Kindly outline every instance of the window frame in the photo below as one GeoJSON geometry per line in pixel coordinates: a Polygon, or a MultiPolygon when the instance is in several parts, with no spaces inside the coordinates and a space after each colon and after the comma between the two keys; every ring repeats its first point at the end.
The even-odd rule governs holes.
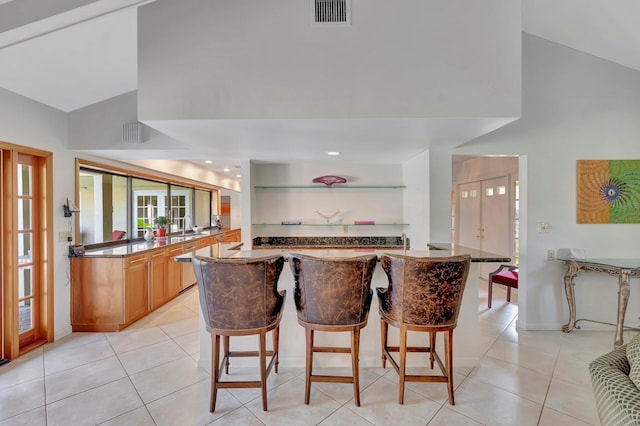
{"type": "MultiPolygon", "coordinates": [[[[128,209],[127,213],[128,221],[128,240],[136,240],[144,237],[138,236],[133,226],[133,222],[134,192],[130,183],[133,178],[147,180],[163,184],[167,186],[167,195],[169,204],[171,195],[170,188],[175,185],[183,187],[194,193],[199,190],[210,192],[211,211],[211,215],[220,214],[217,211],[219,207],[220,187],[213,185],[186,179],[180,179],[179,177],[149,170],[143,171],[99,163],[93,161],[80,158],[75,158],[75,188],[76,200],[80,199],[80,174],[83,170],[106,173],[125,177],[130,180],[127,189],[128,209]]],[[[74,233],[74,240],[82,244],[80,232],[80,215],[74,215],[75,230],[74,233]]],[[[84,244],[90,247],[102,246],[117,243],[122,243],[122,241],[116,241],[104,240],[106,241],[84,244]]],[[[193,211],[195,207],[195,199],[190,207],[193,211]]],[[[202,226],[202,228],[208,228],[211,225],[206,226],[202,226]]]]}

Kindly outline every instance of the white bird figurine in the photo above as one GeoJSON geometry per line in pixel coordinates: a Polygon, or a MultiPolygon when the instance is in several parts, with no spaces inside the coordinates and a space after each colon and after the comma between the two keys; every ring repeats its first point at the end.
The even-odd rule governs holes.
{"type": "Polygon", "coordinates": [[[315,213],[316,213],[325,219],[327,224],[329,224],[331,219],[337,215],[338,213],[339,215],[339,211],[336,211],[334,214],[330,215],[326,215],[318,211],[315,211],[315,213]]]}

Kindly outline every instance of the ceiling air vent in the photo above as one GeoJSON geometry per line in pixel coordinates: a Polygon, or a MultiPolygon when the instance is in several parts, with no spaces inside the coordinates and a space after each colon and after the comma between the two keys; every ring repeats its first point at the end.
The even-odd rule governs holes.
{"type": "Polygon", "coordinates": [[[311,0],[313,9],[313,23],[316,25],[350,25],[351,21],[351,16],[350,0],[311,0]]]}
{"type": "Polygon", "coordinates": [[[130,122],[123,125],[122,141],[129,143],[140,143],[144,142],[143,137],[143,127],[141,123],[137,122],[130,122]]]}

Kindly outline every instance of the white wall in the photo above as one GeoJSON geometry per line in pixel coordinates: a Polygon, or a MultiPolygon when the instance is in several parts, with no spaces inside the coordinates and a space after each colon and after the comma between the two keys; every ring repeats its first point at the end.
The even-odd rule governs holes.
{"type": "MultiPolygon", "coordinates": [[[[454,154],[469,155],[502,154],[525,154],[520,160],[521,200],[521,237],[525,236],[526,242],[522,256],[519,324],[529,329],[557,329],[569,319],[562,281],[565,269],[561,262],[545,260],[547,250],[562,247],[584,248],[589,257],[640,258],[640,224],[622,224],[580,225],[576,223],[576,159],[640,159],[640,96],[640,72],[525,34],[523,40],[523,117],[518,121],[454,150],[454,154]],[[552,228],[549,234],[536,233],[538,222],[548,222],[552,228]],[[521,307],[526,299],[526,311],[521,307]]],[[[576,297],[578,316],[609,322],[616,322],[617,279],[611,276],[585,274],[576,279],[576,297]]],[[[640,288],[633,279],[626,323],[636,325],[640,312],[640,288]]],[[[583,328],[600,328],[592,323],[582,323],[583,328]]]]}
{"type": "Polygon", "coordinates": [[[310,1],[306,0],[180,1],[159,0],[139,8],[139,37],[138,72],[139,112],[142,120],[185,120],[256,118],[319,118],[514,117],[520,112],[521,76],[520,48],[521,16],[520,2],[451,0],[433,2],[410,0],[351,0],[352,25],[340,27],[319,27],[311,25],[310,1]]]}
{"type": "Polygon", "coordinates": [[[67,232],[70,223],[63,215],[62,207],[67,197],[74,199],[75,178],[74,155],[66,148],[67,132],[67,121],[65,113],[0,88],[0,140],[13,144],[45,150],[53,153],[53,224],[54,252],[53,257],[54,279],[54,337],[58,338],[71,332],[70,323],[70,297],[68,275],[69,264],[67,243],[58,243],[58,232],[67,232]]]}
{"type": "Polygon", "coordinates": [[[406,234],[410,239],[411,249],[425,249],[427,244],[431,242],[430,229],[430,203],[429,192],[430,184],[429,151],[425,152],[409,160],[403,164],[403,180],[406,184],[406,188],[403,195],[403,207],[404,223],[410,224],[405,230],[406,234]]]}
{"type": "Polygon", "coordinates": [[[440,243],[452,242],[451,203],[451,196],[452,184],[451,180],[452,172],[452,152],[450,148],[436,147],[429,150],[429,192],[426,196],[430,198],[430,215],[429,220],[430,238],[429,242],[440,243]]]}

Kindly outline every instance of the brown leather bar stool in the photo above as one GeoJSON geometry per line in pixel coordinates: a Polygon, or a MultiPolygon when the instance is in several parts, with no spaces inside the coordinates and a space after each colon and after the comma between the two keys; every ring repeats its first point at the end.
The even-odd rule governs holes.
{"type": "Polygon", "coordinates": [[[295,282],[295,291],[294,296],[299,324],[305,328],[306,345],[305,403],[309,405],[311,382],[353,383],[355,405],[360,407],[359,368],[359,352],[360,330],[366,326],[373,293],[370,286],[377,260],[375,255],[363,256],[352,258],[317,258],[293,253],[289,259],[295,282]],[[351,353],[352,361],[352,376],[313,375],[313,353],[351,353]],[[314,331],[331,332],[351,331],[351,348],[314,346],[314,331]]]}
{"type": "Polygon", "coordinates": [[[455,405],[453,383],[453,330],[455,329],[470,266],[470,255],[447,257],[420,258],[400,255],[384,254],[381,259],[381,264],[388,277],[389,284],[388,288],[377,288],[381,321],[382,367],[386,367],[387,359],[399,375],[399,403],[403,404],[405,382],[446,382],[448,386],[449,401],[451,405],[455,405]],[[406,356],[407,352],[429,352],[430,368],[434,369],[434,360],[439,365],[442,375],[406,375],[406,356]],[[429,346],[407,346],[407,331],[429,332],[429,346]],[[388,324],[400,329],[400,337],[399,346],[387,346],[388,324]],[[443,364],[436,351],[436,335],[439,331],[445,333],[445,363],[443,364]],[[399,352],[399,363],[391,356],[392,352],[399,352]]]}
{"type": "Polygon", "coordinates": [[[256,259],[218,259],[194,256],[192,260],[198,285],[200,304],[207,330],[211,333],[212,343],[212,364],[210,412],[214,412],[216,403],[217,390],[221,388],[262,388],[263,411],[267,411],[267,395],[266,382],[273,366],[278,373],[279,337],[279,327],[283,312],[286,290],[277,291],[277,284],[284,265],[284,257],[280,256],[256,259]],[[260,367],[260,381],[221,381],[222,365],[228,374],[230,357],[246,357],[258,355],[260,367]],[[229,351],[229,337],[245,335],[259,335],[259,351],[229,351]],[[273,350],[266,350],[266,334],[272,330],[273,350]],[[223,358],[220,362],[220,336],[224,341],[223,358]],[[266,361],[268,356],[272,357],[267,367],[266,361]]]}

